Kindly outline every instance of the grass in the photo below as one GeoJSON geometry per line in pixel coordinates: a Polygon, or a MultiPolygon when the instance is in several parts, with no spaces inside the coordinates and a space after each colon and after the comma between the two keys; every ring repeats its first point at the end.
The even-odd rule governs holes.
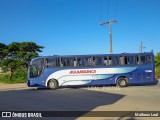
{"type": "Polygon", "coordinates": [[[27,72],[17,71],[13,74],[11,81],[10,78],[10,77],[9,73],[1,74],[0,77],[0,82],[3,83],[13,84],[14,83],[26,83],[27,79],[27,72]]]}

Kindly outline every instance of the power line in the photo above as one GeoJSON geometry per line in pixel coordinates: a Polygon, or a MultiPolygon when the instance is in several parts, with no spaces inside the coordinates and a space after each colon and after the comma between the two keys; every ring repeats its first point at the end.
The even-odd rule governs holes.
{"type": "Polygon", "coordinates": [[[109,21],[111,19],[110,16],[112,16],[113,15],[113,18],[116,20],[117,17],[117,12],[118,12],[118,3],[119,3],[119,0],[116,0],[116,3],[115,3],[115,11],[114,12],[112,12],[113,10],[111,8],[110,4],[111,4],[111,1],[110,0],[107,0],[106,2],[103,1],[103,0],[100,0],[100,5],[99,6],[100,6],[100,21],[102,21],[104,15],[102,11],[103,11],[103,7],[106,7],[107,8],[106,13],[108,13],[106,14],[107,20],[109,21]],[[112,12],[112,14],[109,13],[112,12]],[[105,5],[103,6],[103,4],[105,5]],[[105,3],[105,4],[104,3],[105,3]],[[107,4],[106,4],[107,3],[107,4]]]}
{"type": "Polygon", "coordinates": [[[117,16],[118,6],[118,0],[117,0],[116,4],[115,15],[115,20],[117,16]]]}
{"type": "Polygon", "coordinates": [[[103,3],[106,3],[106,2],[103,1],[105,0],[100,0],[100,6],[99,4],[100,10],[100,23],[102,20],[104,15],[102,11],[103,11],[103,7],[107,7],[105,8],[107,8],[106,11],[107,14],[105,15],[107,18],[108,21],[110,18],[110,0],[107,0],[107,2],[108,3],[106,4],[103,3]],[[103,5],[103,4],[105,5],[103,6],[103,5]]]}
{"type": "Polygon", "coordinates": [[[103,0],[101,0],[100,3],[100,21],[102,21],[102,8],[103,0]]]}
{"type": "Polygon", "coordinates": [[[109,21],[110,9],[110,1],[108,0],[108,4],[107,2],[108,6],[107,9],[108,7],[107,14],[107,18],[109,21]]]}

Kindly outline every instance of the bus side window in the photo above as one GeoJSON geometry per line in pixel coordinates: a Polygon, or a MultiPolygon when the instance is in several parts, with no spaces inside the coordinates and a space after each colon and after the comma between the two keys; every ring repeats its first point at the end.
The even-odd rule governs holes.
{"type": "Polygon", "coordinates": [[[128,56],[125,56],[124,59],[125,66],[126,65],[130,64],[129,63],[128,56]]]}
{"type": "Polygon", "coordinates": [[[74,58],[74,63],[73,64],[75,68],[77,65],[77,58],[74,58]]]}
{"type": "Polygon", "coordinates": [[[63,62],[64,67],[67,67],[68,66],[67,62],[67,58],[65,58],[64,57],[63,62]]]}
{"type": "Polygon", "coordinates": [[[70,59],[69,58],[65,58],[64,61],[65,62],[64,66],[66,67],[70,67],[71,66],[70,63],[70,59]]]}
{"type": "Polygon", "coordinates": [[[103,58],[103,65],[108,65],[108,63],[107,56],[103,58]]]}
{"type": "Polygon", "coordinates": [[[68,63],[70,67],[73,67],[74,65],[74,58],[69,58],[69,62],[68,60],[69,63],[68,63]]]}
{"type": "Polygon", "coordinates": [[[86,58],[81,58],[81,66],[87,66],[87,63],[86,58]]]}
{"type": "Polygon", "coordinates": [[[112,58],[113,57],[109,56],[109,65],[112,65],[113,63],[112,58]]]}
{"type": "Polygon", "coordinates": [[[97,57],[97,64],[95,65],[99,65],[97,66],[102,65],[102,58],[101,57],[97,57]]]}
{"type": "Polygon", "coordinates": [[[77,58],[77,66],[82,66],[82,58],[77,58]]]}
{"type": "Polygon", "coordinates": [[[120,56],[120,65],[125,65],[124,62],[125,64],[124,57],[124,56],[120,56]]]}
{"type": "Polygon", "coordinates": [[[151,63],[152,59],[151,60],[151,55],[147,55],[146,58],[146,63],[151,63]]]}
{"type": "Polygon", "coordinates": [[[60,58],[56,58],[56,67],[60,67],[60,58]]]}
{"type": "Polygon", "coordinates": [[[135,64],[140,64],[140,60],[139,56],[135,56],[135,64]]]}
{"type": "Polygon", "coordinates": [[[145,58],[145,56],[141,56],[141,64],[145,64],[146,63],[145,58]]]}
{"type": "Polygon", "coordinates": [[[84,57],[83,60],[83,65],[85,66],[89,66],[90,64],[90,59],[88,57],[84,57]]]}
{"type": "Polygon", "coordinates": [[[88,65],[91,66],[95,66],[96,64],[96,58],[94,57],[89,57],[88,60],[88,65]]]}
{"type": "Polygon", "coordinates": [[[119,65],[119,57],[113,57],[113,65],[119,65]]]}
{"type": "Polygon", "coordinates": [[[97,58],[96,57],[92,57],[92,65],[95,66],[97,65],[97,58]]]}
{"type": "Polygon", "coordinates": [[[50,58],[46,59],[46,66],[47,68],[51,68],[55,67],[55,62],[53,58],[50,58]]]}
{"type": "Polygon", "coordinates": [[[69,58],[61,58],[61,67],[69,67],[70,66],[69,62],[69,58]]]}
{"type": "Polygon", "coordinates": [[[130,65],[134,65],[134,57],[133,56],[129,56],[129,63],[130,65]]]}
{"type": "Polygon", "coordinates": [[[64,65],[64,59],[63,58],[59,58],[60,60],[60,67],[63,67],[64,65]]]}
{"type": "Polygon", "coordinates": [[[49,66],[49,60],[47,58],[45,61],[45,67],[48,68],[49,66]]]}
{"type": "Polygon", "coordinates": [[[83,65],[87,66],[91,66],[91,59],[92,58],[88,57],[83,58],[85,59],[85,64],[83,65]]]}
{"type": "Polygon", "coordinates": [[[37,70],[39,71],[37,71],[38,73],[39,76],[41,74],[43,69],[44,69],[44,59],[40,59],[38,62],[37,70]]]}

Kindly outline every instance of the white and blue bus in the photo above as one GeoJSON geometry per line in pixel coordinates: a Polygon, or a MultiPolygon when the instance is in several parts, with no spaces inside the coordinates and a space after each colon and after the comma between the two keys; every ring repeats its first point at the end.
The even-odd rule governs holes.
{"type": "Polygon", "coordinates": [[[150,84],[155,83],[155,73],[154,58],[154,54],[151,52],[147,53],[131,53],[113,54],[109,54],[87,55],[70,55],[60,56],[56,55],[54,56],[38,57],[31,60],[30,65],[28,71],[28,81],[27,83],[29,87],[45,87],[53,89],[57,88],[61,86],[65,86],[88,85],[86,86],[94,85],[98,86],[99,85],[117,85],[121,87],[125,87],[129,85],[138,84],[150,84]]]}

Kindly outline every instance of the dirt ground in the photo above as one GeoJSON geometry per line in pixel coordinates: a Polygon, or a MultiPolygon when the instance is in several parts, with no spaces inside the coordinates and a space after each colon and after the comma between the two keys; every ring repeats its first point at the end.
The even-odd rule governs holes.
{"type": "Polygon", "coordinates": [[[26,83],[14,84],[8,84],[0,83],[0,90],[10,90],[15,89],[13,90],[18,89],[23,89],[21,88],[26,89],[28,88],[28,87],[26,83]]]}

